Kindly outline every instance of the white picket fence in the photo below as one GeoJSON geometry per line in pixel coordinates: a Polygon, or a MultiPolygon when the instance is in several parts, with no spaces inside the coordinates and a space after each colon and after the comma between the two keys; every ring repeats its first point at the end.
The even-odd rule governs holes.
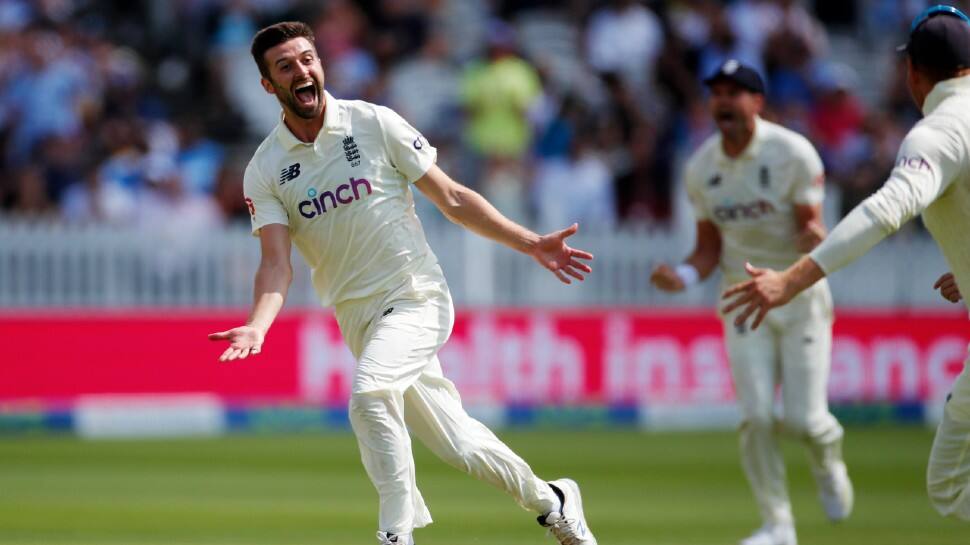
{"type": "MultiPolygon", "coordinates": [[[[258,258],[258,243],[244,227],[194,234],[176,231],[162,233],[4,221],[0,223],[0,309],[18,308],[129,307],[246,307],[251,301],[252,279],[258,258]]],[[[681,259],[690,249],[693,232],[629,231],[578,235],[570,242],[595,254],[594,272],[585,283],[564,286],[530,259],[448,224],[428,225],[428,238],[446,273],[457,304],[483,306],[664,306],[713,306],[719,286],[715,279],[678,296],[669,296],[649,287],[648,274],[659,261],[681,259]]],[[[946,305],[930,287],[947,266],[932,241],[926,234],[906,234],[887,240],[862,259],[831,279],[837,305],[852,306],[908,308],[946,305]]],[[[295,279],[288,305],[316,305],[307,267],[295,255],[295,279]]]]}

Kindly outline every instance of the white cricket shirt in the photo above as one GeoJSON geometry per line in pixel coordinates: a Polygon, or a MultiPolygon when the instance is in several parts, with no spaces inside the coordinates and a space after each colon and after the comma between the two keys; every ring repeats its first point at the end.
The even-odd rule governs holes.
{"type": "Polygon", "coordinates": [[[257,149],[245,172],[244,193],[251,214],[253,234],[269,223],[287,225],[293,242],[312,269],[312,281],[322,304],[328,306],[348,300],[370,296],[408,283],[415,273],[432,272],[437,260],[427,243],[421,224],[415,212],[410,184],[425,174],[436,161],[436,150],[416,130],[390,109],[362,101],[338,100],[325,91],[326,103],[323,127],[313,142],[303,143],[295,137],[282,120],[257,149]]]}
{"type": "Polygon", "coordinates": [[[881,189],[864,201],[839,223],[826,240],[811,253],[811,257],[828,274],[844,266],[867,251],[886,236],[897,230],[906,222],[921,213],[928,229],[940,247],[960,287],[964,290],[964,300],[970,303],[970,246],[970,75],[938,82],[924,101],[923,110],[925,117],[912,128],[901,145],[893,171],[881,189]]]}
{"type": "Polygon", "coordinates": [[[785,269],[802,256],[796,246],[798,231],[794,210],[796,204],[816,205],[821,203],[824,197],[823,164],[810,141],[795,132],[757,117],[752,140],[740,156],[732,158],[724,154],[720,132],[708,138],[690,158],[686,166],[686,187],[697,221],[708,220],[717,225],[722,241],[720,264],[725,282],[733,283],[749,279],[743,265],[749,261],[755,266],[785,269]]]}

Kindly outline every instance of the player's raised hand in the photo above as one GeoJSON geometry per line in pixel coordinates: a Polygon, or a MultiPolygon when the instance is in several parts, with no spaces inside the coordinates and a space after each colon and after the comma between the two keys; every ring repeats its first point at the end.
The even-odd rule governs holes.
{"type": "Polygon", "coordinates": [[[566,244],[565,239],[578,232],[578,224],[574,224],[568,228],[541,236],[529,253],[538,262],[544,267],[553,272],[562,283],[571,284],[570,276],[581,281],[585,279],[585,274],[591,273],[591,267],[580,260],[593,260],[593,255],[587,252],[575,249],[566,244]]]}
{"type": "Polygon", "coordinates": [[[256,327],[245,325],[228,330],[209,334],[208,339],[212,341],[227,341],[231,344],[222,354],[218,360],[222,362],[248,358],[249,355],[256,355],[260,353],[264,339],[264,334],[256,327]]]}
{"type": "Polygon", "coordinates": [[[684,281],[680,277],[673,268],[666,264],[661,264],[654,269],[650,277],[650,281],[654,286],[663,291],[672,293],[681,291],[685,289],[684,281]]]}
{"type": "Polygon", "coordinates": [[[722,299],[726,300],[735,297],[721,311],[726,314],[743,307],[742,311],[734,320],[735,325],[740,326],[744,324],[751,315],[756,315],[750,328],[757,329],[770,309],[786,304],[793,296],[783,274],[767,268],[757,268],[746,262],[745,269],[752,279],[729,287],[722,295],[722,299]]]}
{"type": "Polygon", "coordinates": [[[935,283],[933,287],[935,289],[939,289],[942,296],[947,300],[953,303],[959,302],[962,298],[962,296],[957,285],[953,274],[948,272],[942,275],[935,283]]]}

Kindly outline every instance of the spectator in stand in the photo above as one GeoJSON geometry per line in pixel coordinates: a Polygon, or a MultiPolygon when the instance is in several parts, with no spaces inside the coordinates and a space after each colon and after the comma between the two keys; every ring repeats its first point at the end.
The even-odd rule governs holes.
{"type": "Polygon", "coordinates": [[[176,160],[183,177],[184,183],[188,191],[202,194],[213,194],[217,176],[224,159],[224,151],[221,145],[206,136],[202,120],[201,113],[192,113],[182,117],[177,126],[179,149],[177,153],[176,160]]]}
{"type": "Polygon", "coordinates": [[[390,70],[387,79],[387,96],[389,105],[407,119],[431,141],[440,142],[454,141],[460,134],[459,120],[461,104],[458,89],[461,75],[448,58],[449,47],[444,35],[439,32],[432,32],[417,56],[406,58],[390,70]],[[420,92],[415,92],[414,82],[421,82],[420,92]]]}
{"type": "Polygon", "coordinates": [[[137,200],[134,192],[112,181],[105,181],[99,175],[97,165],[93,164],[85,168],[81,180],[69,186],[65,191],[61,204],[61,215],[70,224],[87,225],[100,224],[115,227],[122,227],[134,224],[137,211],[137,200]]]}
{"type": "Polygon", "coordinates": [[[854,162],[849,158],[855,151],[865,117],[865,112],[863,106],[853,93],[859,77],[848,66],[832,63],[820,66],[815,80],[816,98],[810,115],[811,135],[823,159],[829,167],[828,171],[836,176],[844,172],[843,166],[854,162]]]}
{"type": "Polygon", "coordinates": [[[709,74],[714,72],[725,62],[730,59],[737,59],[760,70],[763,64],[760,52],[749,43],[739,40],[739,36],[745,35],[749,31],[740,31],[732,26],[727,14],[722,10],[717,10],[710,13],[708,36],[706,42],[698,51],[697,74],[709,74]]]}
{"type": "Polygon", "coordinates": [[[528,113],[540,97],[542,90],[538,73],[529,62],[517,55],[514,29],[499,21],[493,21],[489,27],[487,60],[473,63],[465,70],[460,83],[461,99],[468,114],[466,140],[475,154],[484,161],[484,168],[477,180],[467,180],[473,185],[477,185],[483,196],[513,221],[528,223],[528,209],[525,189],[527,173],[523,161],[531,143],[532,136],[528,113]]]}
{"type": "Polygon", "coordinates": [[[377,34],[373,47],[374,55],[386,63],[400,62],[421,53],[429,39],[431,23],[427,14],[429,10],[428,2],[421,0],[377,0],[377,8],[371,15],[372,27],[377,34]]]}
{"type": "Polygon", "coordinates": [[[321,56],[327,61],[327,88],[336,98],[372,99],[372,86],[378,78],[378,65],[373,55],[364,46],[364,40],[370,30],[367,20],[360,8],[349,0],[333,0],[325,4],[317,21],[315,31],[321,56]]]}
{"type": "Polygon", "coordinates": [[[732,31],[740,42],[739,49],[757,58],[759,63],[755,67],[761,70],[766,40],[779,29],[782,16],[781,10],[776,0],[739,0],[729,4],[724,10],[724,16],[729,20],[732,31]]]}
{"type": "Polygon", "coordinates": [[[581,223],[586,231],[603,232],[616,227],[617,219],[612,176],[608,167],[596,145],[595,140],[581,135],[595,133],[595,126],[588,124],[579,128],[579,136],[572,138],[568,156],[547,159],[538,167],[533,188],[533,200],[537,213],[537,225],[542,227],[559,224],[563,221],[581,223]]]}
{"type": "Polygon", "coordinates": [[[192,239],[185,236],[186,232],[202,233],[223,224],[223,216],[214,199],[209,195],[194,194],[185,188],[183,176],[175,163],[166,157],[146,157],[143,166],[145,185],[138,195],[138,226],[152,232],[163,232],[173,239],[183,238],[192,239]],[[173,217],[179,220],[173,222],[173,217]]]}
{"type": "Polygon", "coordinates": [[[869,114],[862,124],[860,133],[849,150],[835,162],[831,179],[839,186],[841,195],[840,217],[845,215],[866,198],[877,190],[888,177],[894,166],[897,152],[905,134],[904,130],[895,123],[889,115],[876,111],[869,114]]]}
{"type": "Polygon", "coordinates": [[[25,55],[16,76],[10,78],[4,95],[4,102],[9,110],[8,119],[15,120],[6,157],[15,164],[28,161],[39,143],[48,137],[76,135],[81,130],[83,106],[93,91],[88,72],[91,59],[75,50],[67,49],[63,38],[55,32],[45,31],[32,31],[26,35],[22,51],[25,55]]]}
{"type": "Polygon", "coordinates": [[[53,219],[56,211],[55,207],[51,200],[44,180],[42,168],[32,163],[19,168],[14,174],[10,194],[12,204],[11,211],[13,215],[33,219],[53,219]]]}
{"type": "Polygon", "coordinates": [[[238,197],[243,192],[243,175],[245,159],[240,159],[226,162],[217,174],[213,196],[221,217],[226,223],[241,225],[248,228],[250,219],[249,211],[245,202],[238,197]]]}
{"type": "Polygon", "coordinates": [[[517,55],[514,30],[506,24],[499,21],[493,21],[489,30],[487,60],[473,63],[466,69],[461,81],[461,99],[468,113],[467,140],[476,152],[488,158],[518,159],[527,151],[531,138],[527,113],[541,93],[541,88],[538,73],[528,62],[517,55]]]}
{"type": "Polygon", "coordinates": [[[592,14],[587,30],[587,54],[590,65],[599,72],[612,72],[620,74],[637,91],[648,91],[652,84],[655,63],[663,47],[664,37],[660,20],[653,11],[635,0],[610,0],[607,5],[597,10],[592,14]]]}

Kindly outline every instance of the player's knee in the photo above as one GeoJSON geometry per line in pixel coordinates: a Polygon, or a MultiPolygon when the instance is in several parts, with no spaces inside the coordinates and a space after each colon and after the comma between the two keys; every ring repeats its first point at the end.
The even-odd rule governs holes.
{"type": "Polygon", "coordinates": [[[365,392],[367,393],[355,393],[351,395],[348,411],[348,415],[351,425],[355,430],[359,430],[365,427],[370,427],[386,420],[388,412],[387,401],[385,397],[377,393],[365,392]]]}
{"type": "Polygon", "coordinates": [[[784,432],[798,438],[807,439],[812,436],[813,430],[813,424],[807,416],[802,414],[796,414],[792,415],[786,414],[783,419],[784,432]]]}
{"type": "Polygon", "coordinates": [[[747,434],[754,434],[771,433],[774,431],[775,423],[773,416],[769,413],[752,413],[754,414],[745,415],[740,426],[741,432],[747,434]]]}

